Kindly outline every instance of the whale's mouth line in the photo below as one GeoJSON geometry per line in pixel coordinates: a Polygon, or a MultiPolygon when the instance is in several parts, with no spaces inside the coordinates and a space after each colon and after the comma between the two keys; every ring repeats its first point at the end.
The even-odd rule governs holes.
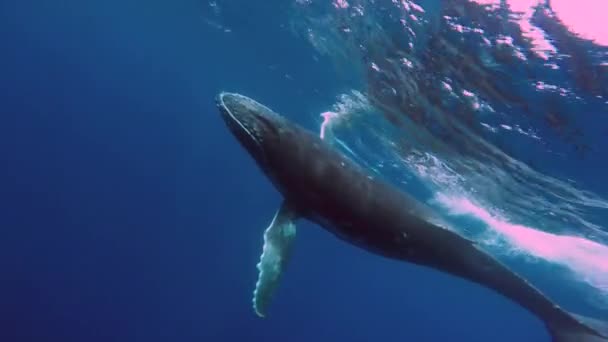
{"type": "Polygon", "coordinates": [[[228,114],[232,121],[239,125],[241,129],[247,133],[252,140],[261,148],[261,145],[258,137],[255,133],[253,128],[248,127],[235,116],[230,109],[224,102],[223,97],[224,97],[224,93],[223,93],[218,96],[218,100],[219,104],[224,111],[228,114]]]}

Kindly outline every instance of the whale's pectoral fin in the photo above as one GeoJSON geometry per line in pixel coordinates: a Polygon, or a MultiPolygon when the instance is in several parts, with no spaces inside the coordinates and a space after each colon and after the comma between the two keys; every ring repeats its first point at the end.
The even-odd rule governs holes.
{"type": "Polygon", "coordinates": [[[273,219],[270,225],[264,232],[264,241],[263,250],[257,267],[259,271],[258,278],[254,292],[253,305],[255,311],[260,317],[264,317],[266,309],[277,286],[282,272],[289,258],[291,250],[292,243],[296,233],[295,219],[299,218],[297,214],[287,203],[283,202],[273,219]]]}

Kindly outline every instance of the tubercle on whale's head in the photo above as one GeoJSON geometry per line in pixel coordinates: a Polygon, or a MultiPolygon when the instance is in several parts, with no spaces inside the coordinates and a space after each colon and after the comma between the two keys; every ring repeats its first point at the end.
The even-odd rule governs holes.
{"type": "Polygon", "coordinates": [[[285,119],[268,108],[248,97],[235,93],[221,92],[216,99],[216,104],[226,124],[232,133],[242,145],[264,170],[268,167],[269,157],[270,151],[280,142],[281,134],[285,129],[286,123],[285,119]]]}

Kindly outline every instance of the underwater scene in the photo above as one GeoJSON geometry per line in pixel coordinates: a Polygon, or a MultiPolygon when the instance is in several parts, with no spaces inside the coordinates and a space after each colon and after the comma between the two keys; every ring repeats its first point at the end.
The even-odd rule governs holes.
{"type": "Polygon", "coordinates": [[[3,46],[0,67],[2,187],[0,258],[4,275],[0,294],[0,341],[366,341],[532,341],[585,342],[608,341],[608,181],[608,33],[606,0],[298,0],[60,1],[21,0],[0,2],[0,36],[3,46]]]}

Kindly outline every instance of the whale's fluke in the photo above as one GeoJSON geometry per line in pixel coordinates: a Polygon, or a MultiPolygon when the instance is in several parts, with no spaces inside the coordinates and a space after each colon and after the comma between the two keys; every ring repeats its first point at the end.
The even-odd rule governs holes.
{"type": "Polygon", "coordinates": [[[549,327],[554,342],[603,342],[608,341],[608,323],[597,319],[583,316],[578,314],[568,313],[580,324],[573,327],[569,325],[559,324],[555,324],[549,327]]]}

